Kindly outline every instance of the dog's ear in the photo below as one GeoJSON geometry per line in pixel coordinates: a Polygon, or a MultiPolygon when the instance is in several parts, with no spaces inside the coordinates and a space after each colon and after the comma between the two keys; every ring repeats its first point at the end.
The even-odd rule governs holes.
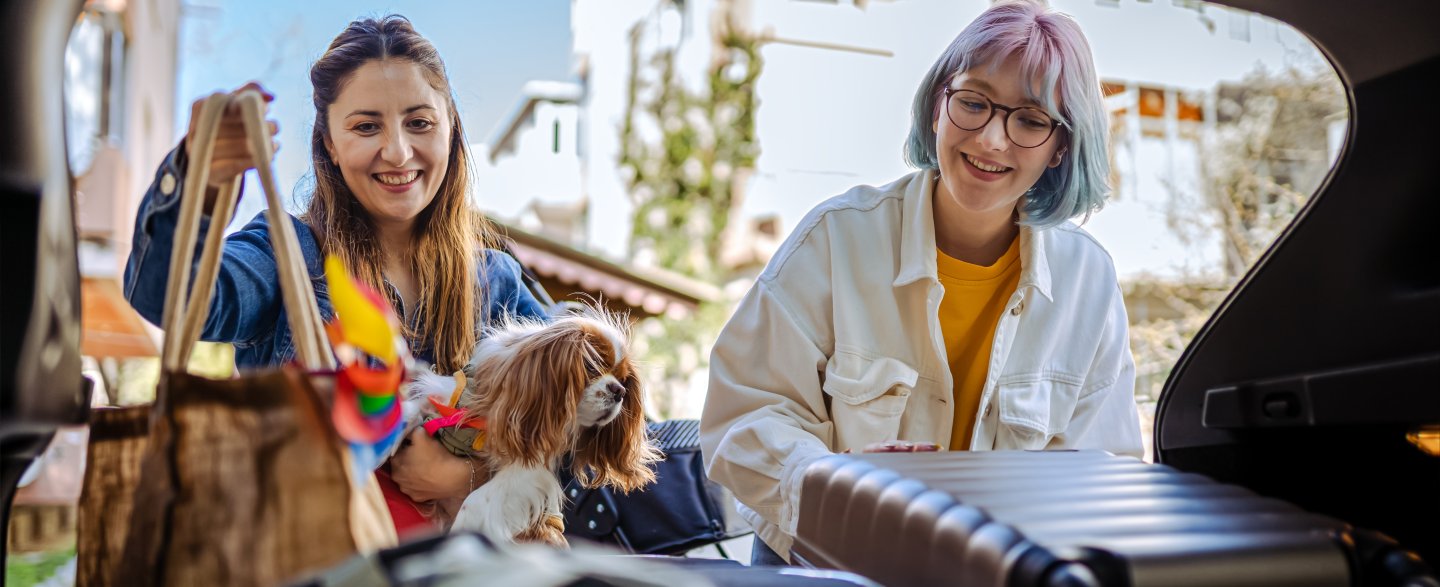
{"type": "Polygon", "coordinates": [[[575,428],[579,401],[589,380],[585,365],[587,350],[585,334],[577,329],[557,324],[515,341],[508,346],[506,354],[485,362],[477,375],[476,389],[482,399],[481,408],[487,418],[486,450],[502,462],[518,462],[525,465],[546,467],[553,466],[553,459],[567,450],[575,428]]]}
{"type": "Polygon", "coordinates": [[[609,486],[628,493],[655,481],[655,474],[652,465],[664,457],[648,437],[644,413],[644,390],[633,371],[623,382],[626,392],[620,414],[610,424],[587,428],[581,432],[574,453],[572,472],[585,487],[609,486]]]}

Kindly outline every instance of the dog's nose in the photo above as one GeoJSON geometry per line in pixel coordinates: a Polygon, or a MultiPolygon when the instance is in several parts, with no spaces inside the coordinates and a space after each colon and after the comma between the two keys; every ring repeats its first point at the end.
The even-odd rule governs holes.
{"type": "Polygon", "coordinates": [[[618,399],[624,396],[625,390],[624,386],[617,382],[611,382],[606,385],[606,389],[614,399],[618,399]]]}

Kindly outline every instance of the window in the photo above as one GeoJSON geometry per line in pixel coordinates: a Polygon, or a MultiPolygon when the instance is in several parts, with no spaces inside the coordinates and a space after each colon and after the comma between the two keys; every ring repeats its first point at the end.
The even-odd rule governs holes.
{"type": "Polygon", "coordinates": [[[98,147],[103,141],[119,141],[122,118],[119,114],[123,105],[123,81],[125,41],[119,15],[91,7],[80,14],[65,49],[65,100],[68,154],[72,173],[79,176],[88,170],[98,147]]]}

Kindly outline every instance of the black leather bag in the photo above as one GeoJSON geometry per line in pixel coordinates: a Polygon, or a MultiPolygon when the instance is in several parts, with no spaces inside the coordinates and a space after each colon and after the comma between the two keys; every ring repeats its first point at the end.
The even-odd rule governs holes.
{"type": "Polygon", "coordinates": [[[606,488],[585,489],[565,470],[561,470],[560,479],[568,501],[564,512],[567,538],[613,544],[635,554],[674,555],[752,532],[735,511],[731,494],[705,475],[699,444],[699,420],[671,420],[648,424],[650,434],[665,454],[665,459],[657,464],[657,481],[643,490],[622,494],[606,488]]]}

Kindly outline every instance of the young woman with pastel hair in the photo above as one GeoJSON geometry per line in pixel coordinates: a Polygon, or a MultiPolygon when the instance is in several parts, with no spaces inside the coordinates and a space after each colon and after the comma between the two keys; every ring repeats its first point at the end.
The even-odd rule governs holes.
{"type": "Polygon", "coordinates": [[[808,464],[833,452],[946,447],[950,450],[1093,449],[1138,456],[1142,453],[1125,309],[1111,259],[1098,242],[1070,221],[1099,210],[1108,192],[1107,119],[1090,48],[1075,21],[1034,2],[1005,2],[990,7],[960,33],[930,69],[916,93],[905,159],[920,170],[882,187],[858,186],[819,205],[802,220],[737,308],[713,349],[701,440],[710,477],[732,489],[757,533],[755,563],[783,563],[793,542],[802,474],[808,464]]]}

